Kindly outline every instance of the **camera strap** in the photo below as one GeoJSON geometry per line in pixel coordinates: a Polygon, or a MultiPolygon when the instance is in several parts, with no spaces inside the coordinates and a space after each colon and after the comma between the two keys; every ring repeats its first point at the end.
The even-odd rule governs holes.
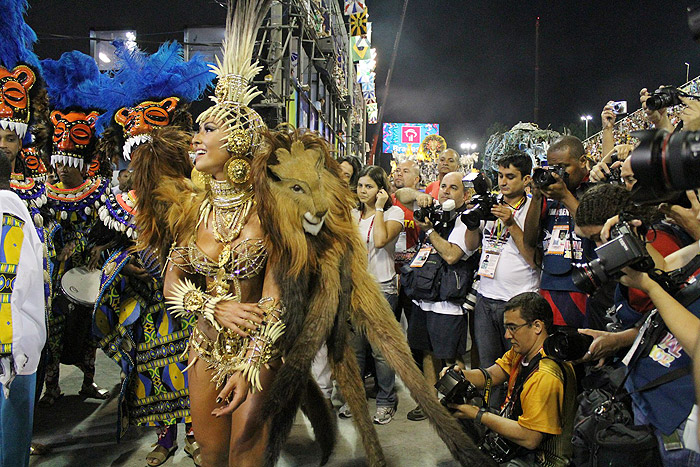
{"type": "Polygon", "coordinates": [[[484,402],[484,407],[489,407],[489,400],[491,392],[492,384],[492,378],[490,374],[487,370],[483,368],[479,368],[483,375],[485,380],[483,396],[484,402]]]}

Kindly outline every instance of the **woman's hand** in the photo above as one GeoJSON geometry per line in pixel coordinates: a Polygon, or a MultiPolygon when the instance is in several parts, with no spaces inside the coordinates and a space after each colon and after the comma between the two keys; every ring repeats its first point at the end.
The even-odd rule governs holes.
{"type": "Polygon", "coordinates": [[[248,330],[255,330],[263,321],[262,319],[263,313],[256,303],[241,303],[231,300],[218,302],[215,308],[215,318],[219,324],[233,331],[241,337],[248,337],[248,330]]]}
{"type": "Polygon", "coordinates": [[[250,384],[241,371],[229,377],[221,392],[217,395],[216,404],[224,402],[224,405],[213,410],[210,414],[216,417],[232,414],[246,399],[250,388],[250,384]]]}
{"type": "Polygon", "coordinates": [[[388,193],[383,189],[380,189],[377,193],[375,203],[375,208],[378,209],[382,209],[384,208],[389,197],[388,193]]]}

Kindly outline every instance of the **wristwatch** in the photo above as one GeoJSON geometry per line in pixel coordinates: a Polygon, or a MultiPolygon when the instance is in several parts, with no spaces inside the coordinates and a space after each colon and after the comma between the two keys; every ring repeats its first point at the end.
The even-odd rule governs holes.
{"type": "Polygon", "coordinates": [[[484,414],[488,412],[488,409],[485,407],[481,407],[478,412],[475,418],[475,421],[480,424],[482,423],[482,418],[484,414]]]}
{"type": "Polygon", "coordinates": [[[434,232],[434,228],[431,228],[427,230],[425,235],[427,236],[425,237],[429,237],[432,232],[434,232]]]}

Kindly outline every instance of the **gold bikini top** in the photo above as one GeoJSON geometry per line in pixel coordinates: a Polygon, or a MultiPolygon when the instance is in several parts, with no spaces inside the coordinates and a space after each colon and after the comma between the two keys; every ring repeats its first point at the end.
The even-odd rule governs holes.
{"type": "MultiPolygon", "coordinates": [[[[246,239],[231,248],[230,260],[222,265],[224,270],[224,278],[229,281],[249,279],[257,276],[264,268],[267,257],[267,251],[262,239],[246,239]]],[[[209,277],[216,277],[221,267],[217,261],[209,257],[197,244],[193,235],[186,246],[177,246],[172,249],[171,255],[179,257],[184,263],[173,262],[189,274],[199,274],[209,277]]]]}

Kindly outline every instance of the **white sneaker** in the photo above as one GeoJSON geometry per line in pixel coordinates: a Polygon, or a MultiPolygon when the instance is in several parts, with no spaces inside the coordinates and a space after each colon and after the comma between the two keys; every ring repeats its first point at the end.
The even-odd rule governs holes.
{"type": "Polygon", "coordinates": [[[340,408],[338,412],[340,418],[351,418],[352,416],[348,405],[346,401],[340,408]]]}
{"type": "Polygon", "coordinates": [[[375,424],[385,425],[391,422],[393,417],[396,412],[396,406],[382,406],[377,408],[377,410],[373,418],[375,424]]]}

